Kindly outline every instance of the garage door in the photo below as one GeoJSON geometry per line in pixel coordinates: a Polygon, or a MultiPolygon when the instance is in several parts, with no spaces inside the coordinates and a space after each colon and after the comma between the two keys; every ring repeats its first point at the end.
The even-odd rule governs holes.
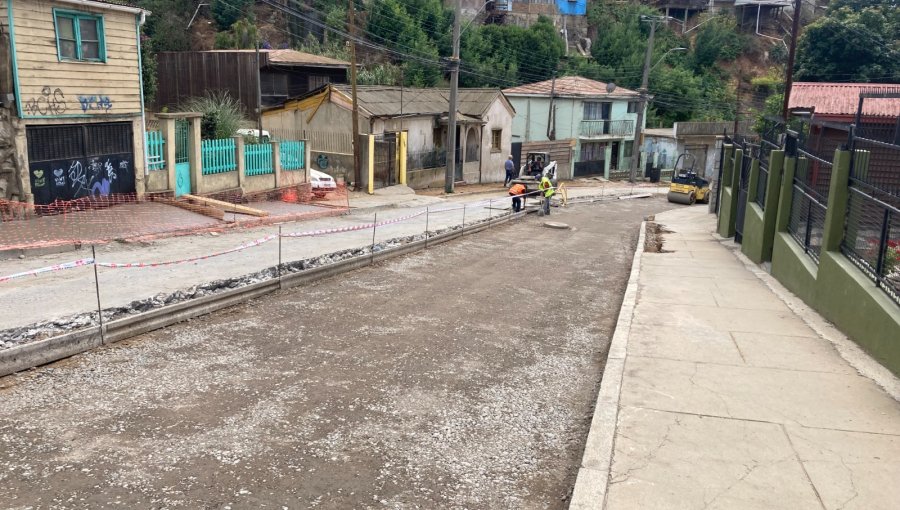
{"type": "Polygon", "coordinates": [[[35,204],[46,205],[58,200],[70,200],[86,197],[96,197],[135,192],[134,159],[132,122],[114,123],[42,126],[29,126],[26,131],[27,137],[30,181],[35,204]]]}

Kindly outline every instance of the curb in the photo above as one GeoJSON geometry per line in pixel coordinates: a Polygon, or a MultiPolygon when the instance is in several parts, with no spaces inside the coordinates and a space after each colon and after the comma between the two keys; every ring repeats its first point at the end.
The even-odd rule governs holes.
{"type": "MultiPolygon", "coordinates": [[[[105,323],[102,328],[96,326],[13,347],[0,351],[0,377],[8,375],[86,352],[100,346],[113,343],[245,302],[279,290],[307,284],[422,250],[426,248],[426,240],[424,239],[373,253],[369,253],[330,264],[290,274],[215,294],[167,306],[105,323]]],[[[523,211],[488,220],[459,229],[432,236],[427,239],[428,246],[439,244],[484,230],[511,220],[524,217],[527,213],[523,211]]]]}
{"type": "Polygon", "coordinates": [[[627,345],[637,297],[642,256],[646,235],[646,221],[640,225],[639,236],[632,263],[631,271],[609,350],[581,463],[578,472],[569,508],[574,510],[595,509],[603,508],[605,505],[614,450],[615,437],[622,383],[627,353],[627,345]]]}

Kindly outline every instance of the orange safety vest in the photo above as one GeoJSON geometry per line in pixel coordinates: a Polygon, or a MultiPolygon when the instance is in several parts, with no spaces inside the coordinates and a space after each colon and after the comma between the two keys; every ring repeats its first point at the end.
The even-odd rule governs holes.
{"type": "Polygon", "coordinates": [[[525,193],[526,192],[526,188],[524,185],[520,184],[516,184],[509,189],[509,194],[512,195],[521,195],[525,193]]]}

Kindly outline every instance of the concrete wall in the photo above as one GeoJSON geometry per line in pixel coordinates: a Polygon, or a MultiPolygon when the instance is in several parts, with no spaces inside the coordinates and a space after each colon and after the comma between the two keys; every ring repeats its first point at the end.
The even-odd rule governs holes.
{"type": "Polygon", "coordinates": [[[513,115],[500,100],[495,100],[484,115],[485,124],[482,129],[481,156],[481,169],[480,182],[503,182],[505,178],[504,163],[511,152],[513,115]],[[501,144],[499,148],[492,147],[492,131],[496,129],[501,129],[501,144]]]}
{"type": "MultiPolygon", "coordinates": [[[[275,181],[275,174],[266,174],[264,175],[260,175],[246,176],[243,185],[243,192],[247,194],[261,191],[272,190],[276,188],[275,181]]],[[[228,172],[232,174],[237,172],[228,172]]]]}
{"type": "Polygon", "coordinates": [[[168,174],[165,169],[159,170],[153,170],[148,173],[146,180],[146,192],[161,192],[169,190],[168,174]]]}
{"type": "Polygon", "coordinates": [[[443,187],[445,183],[445,167],[437,167],[439,168],[422,169],[408,170],[407,175],[407,182],[408,186],[414,189],[437,188],[443,187]]]}
{"type": "Polygon", "coordinates": [[[645,135],[642,150],[644,152],[655,153],[655,164],[661,164],[664,169],[672,168],[679,152],[678,143],[676,139],[662,136],[645,135]]]}
{"type": "Polygon", "coordinates": [[[337,180],[348,183],[353,181],[354,163],[353,154],[334,153],[319,151],[311,151],[311,159],[310,168],[327,173],[337,180]],[[318,163],[320,154],[327,157],[327,167],[321,167],[318,163]]]}
{"type": "Polygon", "coordinates": [[[420,152],[433,150],[435,143],[434,136],[435,120],[434,116],[429,115],[398,119],[376,119],[373,123],[372,134],[378,134],[394,132],[408,131],[408,152],[420,152]]]}
{"type": "MultiPolygon", "coordinates": [[[[227,190],[231,190],[240,187],[239,176],[239,172],[236,170],[227,172],[212,174],[202,175],[199,189],[202,194],[219,192],[227,190]]],[[[274,188],[274,180],[273,185],[274,188]]]]}

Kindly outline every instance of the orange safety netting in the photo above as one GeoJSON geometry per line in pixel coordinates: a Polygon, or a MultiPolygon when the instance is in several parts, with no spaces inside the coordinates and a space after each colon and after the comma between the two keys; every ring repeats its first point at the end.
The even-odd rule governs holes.
{"type": "Polygon", "coordinates": [[[209,198],[240,205],[268,213],[264,216],[249,215],[230,210],[226,207],[199,203],[184,197],[174,198],[166,194],[149,194],[139,197],[133,193],[86,197],[70,201],[57,201],[47,205],[36,205],[0,200],[0,251],[15,249],[27,249],[75,244],[99,244],[115,240],[136,241],[179,235],[252,227],[279,222],[301,220],[343,214],[349,209],[348,191],[345,185],[339,184],[333,189],[313,189],[310,184],[299,184],[277,189],[245,194],[238,191],[204,195],[209,198]]]}

